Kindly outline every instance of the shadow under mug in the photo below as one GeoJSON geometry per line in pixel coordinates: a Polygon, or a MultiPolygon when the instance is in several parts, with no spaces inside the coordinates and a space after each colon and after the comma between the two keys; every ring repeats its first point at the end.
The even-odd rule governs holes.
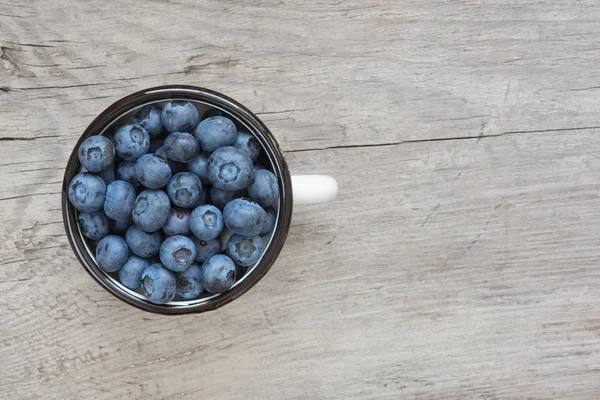
{"type": "Polygon", "coordinates": [[[64,225],[70,244],[77,257],[85,269],[102,287],[121,300],[142,310],[162,314],[174,314],[197,313],[216,309],[234,300],[246,292],[260,280],[271,267],[283,247],[291,222],[293,205],[325,202],[333,199],[337,193],[337,183],[333,177],[318,175],[291,176],[283,154],[273,135],[257,116],[238,102],[214,91],[194,86],[174,85],[150,88],[134,93],[115,102],[99,115],[85,130],[72,151],[65,172],[62,189],[62,208],[64,225]],[[78,225],[76,210],[69,202],[67,192],[68,186],[73,177],[80,172],[81,166],[78,159],[77,150],[82,142],[90,136],[102,134],[116,121],[133,110],[143,105],[170,100],[187,100],[220,110],[234,117],[240,125],[255,136],[260,143],[278,181],[280,193],[276,226],[263,255],[257,264],[249,268],[245,275],[235,283],[233,287],[225,293],[188,301],[174,301],[163,305],[151,303],[142,295],[123,286],[117,280],[100,269],[95,261],[95,251],[89,247],[78,225]]]}

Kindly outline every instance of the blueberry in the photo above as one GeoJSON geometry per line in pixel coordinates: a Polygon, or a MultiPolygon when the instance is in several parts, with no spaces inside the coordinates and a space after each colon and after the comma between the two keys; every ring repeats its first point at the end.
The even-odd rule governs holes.
{"type": "Polygon", "coordinates": [[[184,101],[171,101],[166,104],[163,109],[161,115],[161,121],[164,127],[170,132],[190,132],[198,125],[199,119],[199,114],[196,108],[192,103],[184,101]]]}
{"type": "Polygon", "coordinates": [[[214,108],[212,108],[210,109],[204,113],[201,119],[204,120],[208,118],[219,116],[226,116],[226,114],[222,111],[220,109],[214,108]]]}
{"type": "Polygon", "coordinates": [[[221,232],[224,226],[223,217],[221,211],[217,208],[211,205],[203,205],[194,209],[191,214],[189,223],[192,233],[198,238],[204,240],[211,240],[216,238],[221,232]]]}
{"type": "Polygon", "coordinates": [[[180,235],[176,235],[168,238],[163,242],[160,248],[160,260],[165,267],[174,272],[179,272],[184,270],[192,264],[196,256],[196,249],[194,244],[190,238],[180,235]]]}
{"type": "Polygon", "coordinates": [[[204,151],[212,152],[218,149],[219,147],[232,145],[236,139],[237,131],[234,123],[225,117],[217,116],[206,119],[199,123],[195,130],[194,135],[197,140],[204,151]]]}
{"type": "Polygon", "coordinates": [[[175,274],[176,278],[177,295],[184,299],[189,300],[197,298],[204,290],[204,289],[200,280],[200,265],[196,264],[192,264],[185,270],[175,274]]]}
{"type": "Polygon", "coordinates": [[[195,261],[198,262],[203,263],[214,255],[219,254],[222,249],[222,241],[218,238],[210,240],[203,240],[196,237],[191,238],[195,245],[196,249],[196,256],[195,261]]]}
{"type": "Polygon", "coordinates": [[[213,186],[211,189],[211,203],[221,210],[223,210],[227,203],[236,198],[240,198],[246,196],[247,193],[246,190],[233,191],[231,192],[227,191],[223,191],[213,186]]]}
{"type": "Polygon", "coordinates": [[[228,257],[219,253],[206,261],[201,268],[201,282],[204,288],[209,292],[213,294],[219,294],[225,292],[234,284],[236,276],[236,267],[233,261],[228,257]]]}
{"type": "Polygon", "coordinates": [[[131,217],[131,215],[129,215],[126,219],[122,219],[114,221],[112,221],[112,226],[111,231],[116,234],[122,235],[126,235],[125,234],[129,228],[133,223],[133,221],[131,217]]]}
{"type": "Polygon", "coordinates": [[[207,185],[211,183],[208,177],[208,160],[211,154],[207,152],[199,152],[201,153],[191,161],[185,164],[185,169],[190,172],[196,175],[200,180],[203,185],[207,185]]]}
{"type": "Polygon", "coordinates": [[[165,140],[163,146],[165,152],[169,160],[186,163],[191,161],[198,155],[200,148],[197,140],[191,134],[184,132],[173,132],[165,140]]]}
{"type": "Polygon", "coordinates": [[[247,154],[231,146],[226,146],[218,149],[212,153],[209,159],[208,174],[210,180],[213,185],[219,189],[225,191],[232,191],[241,190],[247,188],[252,181],[254,174],[254,168],[251,160],[247,154]]]}
{"type": "Polygon", "coordinates": [[[114,135],[114,142],[117,154],[125,160],[128,161],[134,161],[142,155],[149,151],[150,143],[150,138],[148,132],[140,125],[134,124],[136,125],[126,125],[119,128],[114,135]]]}
{"type": "Polygon", "coordinates": [[[258,141],[255,136],[247,132],[238,132],[236,139],[233,144],[233,146],[240,150],[245,152],[249,156],[252,161],[255,161],[258,157],[260,153],[261,147],[258,141]]]}
{"type": "Polygon", "coordinates": [[[267,214],[267,224],[265,228],[261,231],[260,236],[265,236],[269,234],[274,230],[276,222],[277,216],[276,212],[273,208],[269,208],[266,210],[267,214]]]}
{"type": "Polygon", "coordinates": [[[166,223],[170,209],[170,204],[168,196],[164,191],[148,189],[143,191],[137,196],[132,214],[133,221],[141,230],[148,232],[153,232],[159,230],[166,223]]]}
{"type": "Polygon", "coordinates": [[[159,136],[162,130],[161,117],[161,110],[158,106],[154,105],[148,105],[141,108],[134,116],[134,122],[140,125],[145,128],[151,138],[154,138],[159,136]]]}
{"type": "Polygon", "coordinates": [[[185,208],[193,208],[198,206],[202,200],[202,191],[203,193],[202,185],[199,178],[194,174],[187,172],[181,172],[172,177],[167,186],[166,190],[172,203],[177,206],[185,208]]]}
{"type": "Polygon", "coordinates": [[[114,272],[120,269],[125,263],[128,257],[128,249],[127,244],[121,236],[115,235],[108,235],[98,242],[96,249],[96,261],[100,268],[106,272],[114,272]]]}
{"type": "Polygon", "coordinates": [[[262,169],[255,171],[254,179],[247,189],[249,196],[260,205],[265,208],[272,206],[279,198],[279,188],[277,179],[273,173],[265,169],[262,169]]]}
{"type": "Polygon", "coordinates": [[[134,255],[131,255],[124,264],[119,271],[119,279],[121,283],[126,287],[130,289],[137,289],[141,287],[141,281],[143,272],[152,264],[147,260],[134,255]]]}
{"type": "Polygon", "coordinates": [[[176,296],[176,280],[174,274],[159,263],[155,263],[146,268],[142,274],[142,280],[141,285],[145,295],[149,301],[158,304],[165,304],[171,301],[176,296]]]}
{"type": "Polygon", "coordinates": [[[78,157],[81,164],[84,168],[90,172],[95,173],[99,172],[112,164],[114,160],[115,153],[115,149],[112,142],[104,136],[96,135],[88,138],[79,146],[78,153],[78,157]]]}
{"type": "Polygon", "coordinates": [[[122,161],[118,166],[116,172],[116,178],[119,180],[125,181],[129,183],[135,187],[139,184],[138,179],[137,181],[135,169],[136,163],[135,161],[122,161]]]}
{"type": "Polygon", "coordinates": [[[110,228],[110,224],[109,220],[103,211],[86,212],[80,212],[77,219],[79,224],[80,229],[83,235],[93,240],[98,240],[109,234],[110,228]]]}
{"type": "Polygon", "coordinates": [[[135,163],[135,174],[136,178],[141,184],[150,189],[159,189],[165,186],[171,178],[171,170],[167,161],[156,154],[143,154],[135,163]]]}
{"type": "Polygon", "coordinates": [[[115,181],[115,172],[114,165],[111,164],[111,165],[106,168],[98,173],[97,175],[102,178],[106,185],[108,185],[113,182],[115,181]]]}
{"type": "Polygon", "coordinates": [[[125,181],[117,180],[107,186],[104,204],[104,213],[110,218],[114,220],[125,220],[131,217],[131,212],[132,212],[136,197],[136,192],[132,185],[125,181]]]}
{"type": "Polygon", "coordinates": [[[223,219],[226,226],[235,233],[246,236],[257,236],[266,228],[268,221],[267,214],[263,208],[258,204],[247,199],[234,199],[225,206],[223,213],[223,219]]]}
{"type": "Polygon", "coordinates": [[[162,147],[157,148],[154,154],[160,157],[165,160],[168,160],[167,154],[165,149],[164,146],[164,142],[162,147]]]}
{"type": "Polygon", "coordinates": [[[165,150],[164,146],[162,146],[156,150],[154,154],[167,161],[168,164],[171,170],[171,173],[174,174],[180,171],[180,164],[170,160],[169,159],[165,150]]]}
{"type": "Polygon", "coordinates": [[[230,257],[235,263],[245,267],[253,266],[261,257],[264,251],[264,245],[262,239],[258,236],[251,237],[234,234],[229,239],[227,243],[227,252],[230,257]]]}
{"type": "Polygon", "coordinates": [[[104,203],[104,199],[106,191],[106,183],[99,177],[90,173],[83,172],[75,176],[71,181],[68,188],[68,197],[72,205],[78,210],[84,212],[90,212],[100,210],[104,203]]]}
{"type": "Polygon", "coordinates": [[[162,228],[163,233],[167,237],[177,235],[186,235],[190,234],[189,224],[189,220],[191,211],[186,209],[172,207],[169,213],[169,216],[166,223],[162,228]]]}
{"type": "Polygon", "coordinates": [[[161,246],[162,240],[160,232],[146,233],[136,226],[132,224],[127,231],[125,238],[128,245],[132,252],[138,256],[143,257],[150,257],[158,254],[161,246]]]}

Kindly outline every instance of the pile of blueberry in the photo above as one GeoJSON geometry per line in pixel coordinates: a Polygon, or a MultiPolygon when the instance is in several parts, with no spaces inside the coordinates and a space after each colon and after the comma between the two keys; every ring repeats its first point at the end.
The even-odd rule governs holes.
{"type": "Polygon", "coordinates": [[[70,202],[78,211],[78,223],[81,231],[95,247],[97,264],[104,271],[118,278],[125,287],[142,292],[150,302],[165,304],[176,298],[184,300],[196,299],[205,294],[219,294],[227,291],[244,272],[244,268],[252,266],[260,259],[265,249],[266,238],[274,230],[279,193],[278,183],[275,174],[256,163],[262,147],[253,135],[237,129],[234,122],[216,109],[208,110],[201,120],[199,111],[193,103],[185,101],[171,101],[161,106],[154,104],[145,106],[127,117],[126,123],[105,136],[93,136],[85,140],[78,149],[78,156],[84,171],[75,176],[69,184],[68,195],[70,202]]]}

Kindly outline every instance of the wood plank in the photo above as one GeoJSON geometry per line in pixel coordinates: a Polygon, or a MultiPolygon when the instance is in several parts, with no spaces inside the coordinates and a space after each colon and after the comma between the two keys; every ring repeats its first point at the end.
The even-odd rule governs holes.
{"type": "Polygon", "coordinates": [[[600,124],[598,118],[600,11],[595,1],[531,2],[476,0],[456,2],[434,1],[254,1],[67,2],[0,2],[0,257],[0,399],[196,399],[275,399],[594,398],[600,391],[599,253],[600,215],[597,174],[600,169],[600,124]],[[293,173],[327,173],[340,180],[340,196],[333,204],[297,207],[289,239],[272,271],[246,295],[219,311],[195,316],[163,317],[140,312],[114,299],[89,278],[73,256],[63,231],[60,208],[61,181],[65,163],[78,136],[98,113],[119,98],[139,89],[169,83],[203,85],[230,95],[257,112],[279,139],[293,173]]]}
{"type": "Polygon", "coordinates": [[[600,126],[596,114],[600,74],[597,69],[600,11],[593,1],[569,1],[558,4],[475,1],[460,4],[436,0],[423,7],[417,2],[377,2],[365,7],[359,0],[335,5],[302,1],[293,5],[278,1],[242,2],[196,2],[186,1],[145,3],[143,13],[136,3],[102,4],[95,2],[78,2],[65,13],[59,8],[3,5],[0,14],[17,15],[21,18],[0,15],[2,56],[0,113],[12,116],[3,129],[2,137],[60,135],[81,132],[98,112],[120,97],[140,89],[161,84],[182,83],[205,86],[227,93],[262,115],[288,149],[318,148],[426,139],[500,134],[504,132],[600,126]],[[165,7],[174,23],[164,23],[165,7]]]}
{"type": "MultiPolygon", "coordinates": [[[[25,393],[30,397],[58,398],[64,393],[102,399],[118,396],[154,398],[285,398],[300,399],[432,397],[539,398],[598,393],[599,321],[597,250],[600,244],[600,213],[596,172],[600,166],[600,130],[507,135],[495,138],[418,143],[391,146],[288,153],[290,168],[297,173],[319,172],[340,177],[341,196],[328,206],[307,206],[296,209],[289,239],[273,270],[247,295],[216,313],[170,318],[141,313],[112,298],[90,279],[71,254],[59,224],[41,225],[34,211],[57,202],[58,194],[32,197],[23,214],[9,217],[11,229],[3,230],[1,252],[16,261],[3,265],[0,316],[4,323],[0,356],[5,367],[2,375],[7,399],[25,393]]],[[[43,216],[43,220],[60,220],[58,209],[43,216]]],[[[43,178],[24,174],[24,185],[43,178]]],[[[9,142],[14,153],[24,142],[9,142]]],[[[21,200],[3,200],[3,208],[21,200]]]]}

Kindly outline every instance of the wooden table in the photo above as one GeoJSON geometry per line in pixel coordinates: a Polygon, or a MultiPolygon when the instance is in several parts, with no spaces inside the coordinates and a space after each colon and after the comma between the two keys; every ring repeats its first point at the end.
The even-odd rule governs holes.
{"type": "Polygon", "coordinates": [[[600,65],[600,10],[597,1],[413,0],[343,1],[97,1],[3,1],[0,10],[0,399],[270,399],[597,398],[600,393],[600,65]],[[60,195],[64,165],[78,137],[97,114],[117,99],[146,87],[175,83],[205,86],[227,94],[257,112],[278,138],[293,172],[331,174],[340,181],[340,196],[328,205],[297,207],[288,240],[278,261],[264,279],[242,298],[215,312],[195,316],[165,317],[137,311],[109,295],[86,274],[70,249],[62,225],[60,195]]]}

